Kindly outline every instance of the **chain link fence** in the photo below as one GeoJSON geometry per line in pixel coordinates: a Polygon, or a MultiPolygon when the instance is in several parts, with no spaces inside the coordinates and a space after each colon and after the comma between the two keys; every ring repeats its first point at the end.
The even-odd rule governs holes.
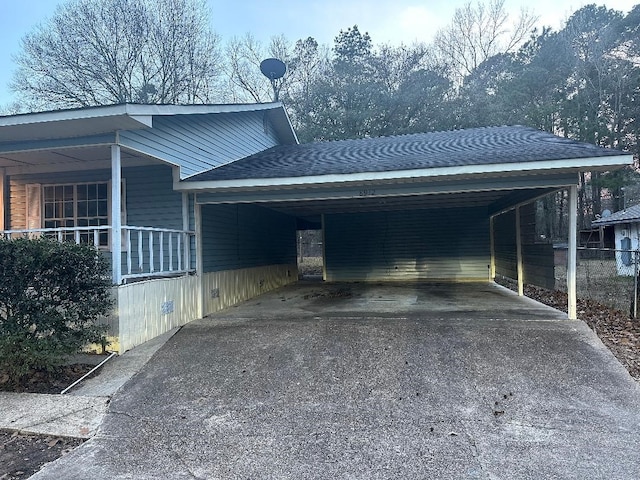
{"type": "MultiPolygon", "coordinates": [[[[640,255],[640,251],[609,249],[585,248],[579,248],[577,252],[577,297],[590,299],[612,308],[628,314],[633,318],[637,318],[640,310],[637,305],[638,301],[638,279],[640,255]]],[[[555,264],[555,285],[557,290],[567,291],[566,276],[567,269],[566,264],[562,265],[555,264]]]]}

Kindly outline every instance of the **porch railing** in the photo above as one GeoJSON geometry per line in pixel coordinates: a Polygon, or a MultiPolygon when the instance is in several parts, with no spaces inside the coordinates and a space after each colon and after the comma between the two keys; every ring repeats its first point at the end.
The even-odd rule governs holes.
{"type": "Polygon", "coordinates": [[[191,272],[191,252],[192,240],[195,236],[195,232],[182,230],[150,227],[123,226],[123,248],[126,252],[125,260],[127,264],[122,276],[123,280],[130,279],[143,278],[153,276],[164,276],[191,272]]]}
{"type": "MultiPolygon", "coordinates": [[[[195,235],[194,231],[150,227],[130,226],[122,226],[122,252],[121,259],[122,281],[155,277],[171,276],[188,273],[195,270],[192,266],[191,252],[195,235]]],[[[5,238],[46,236],[61,241],[71,241],[77,244],[86,243],[97,246],[105,252],[109,251],[111,231],[111,226],[89,226],[85,227],[66,227],[10,230],[0,231],[0,235],[5,238]]]]}

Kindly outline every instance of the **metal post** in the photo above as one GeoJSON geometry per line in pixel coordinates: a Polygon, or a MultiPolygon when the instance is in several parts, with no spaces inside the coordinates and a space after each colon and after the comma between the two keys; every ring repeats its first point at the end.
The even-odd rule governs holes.
{"type": "Polygon", "coordinates": [[[489,278],[490,282],[495,280],[496,272],[495,243],[494,222],[495,218],[496,217],[492,216],[490,218],[490,257],[489,278]]]}
{"type": "Polygon", "coordinates": [[[322,269],[322,273],[323,281],[327,281],[327,272],[326,249],[326,233],[325,228],[326,230],[325,214],[322,214],[321,217],[322,239],[322,263],[323,261],[322,269]]]}
{"type": "Polygon", "coordinates": [[[516,220],[516,246],[517,268],[517,275],[518,295],[523,297],[524,293],[524,280],[522,248],[521,232],[520,211],[519,205],[515,210],[516,220]]]}
{"type": "Polygon", "coordinates": [[[5,191],[6,177],[5,169],[0,167],[0,231],[5,230],[5,199],[6,195],[5,191]]]}
{"type": "Polygon", "coordinates": [[[577,319],[577,284],[576,280],[577,262],[577,186],[574,185],[569,188],[569,203],[568,207],[569,221],[567,270],[568,316],[569,319],[577,319]]]}
{"type": "Polygon", "coordinates": [[[639,270],[638,264],[640,251],[636,250],[634,253],[634,289],[633,308],[632,315],[633,319],[637,319],[638,290],[638,278],[639,270]]]}
{"type": "Polygon", "coordinates": [[[121,236],[122,227],[121,222],[121,181],[121,163],[120,146],[116,144],[111,146],[111,178],[112,182],[111,189],[111,213],[112,233],[111,237],[112,263],[112,280],[115,285],[119,285],[122,279],[121,268],[122,237],[121,236]]]}

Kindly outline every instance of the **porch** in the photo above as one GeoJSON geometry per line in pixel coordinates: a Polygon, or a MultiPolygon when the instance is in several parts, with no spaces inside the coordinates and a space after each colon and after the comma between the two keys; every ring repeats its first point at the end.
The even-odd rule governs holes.
{"type": "Polygon", "coordinates": [[[195,247],[195,231],[153,227],[145,227],[125,225],[120,227],[122,242],[122,251],[113,249],[109,251],[104,245],[112,244],[113,226],[86,226],[6,230],[0,231],[2,237],[8,239],[20,237],[34,238],[42,236],[62,242],[67,241],[79,244],[89,244],[95,246],[110,258],[112,267],[112,278],[114,286],[147,279],[172,277],[195,273],[195,264],[192,260],[192,251],[195,247]]]}

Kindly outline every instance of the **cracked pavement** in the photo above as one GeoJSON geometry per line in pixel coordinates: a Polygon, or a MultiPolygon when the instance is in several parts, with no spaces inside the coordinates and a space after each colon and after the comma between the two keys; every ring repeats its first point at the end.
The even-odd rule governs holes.
{"type": "Polygon", "coordinates": [[[95,434],[107,409],[109,397],[70,396],[39,394],[0,392],[0,423],[2,428],[41,434],[83,438],[89,438],[95,434]]]}
{"type": "Polygon", "coordinates": [[[567,320],[564,314],[516,295],[495,285],[342,285],[340,296],[330,294],[337,286],[303,283],[273,292],[211,317],[190,323],[171,338],[139,373],[114,396],[98,434],[71,453],[44,468],[32,479],[91,478],[137,479],[346,478],[539,479],[623,479],[640,478],[640,387],[583,322],[567,320]]]}

